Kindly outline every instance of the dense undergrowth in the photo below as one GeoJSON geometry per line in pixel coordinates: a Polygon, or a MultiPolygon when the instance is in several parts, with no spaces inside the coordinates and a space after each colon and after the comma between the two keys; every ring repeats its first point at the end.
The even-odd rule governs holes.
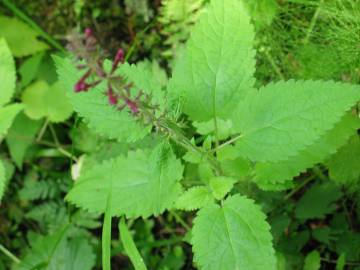
{"type": "MultiPolygon", "coordinates": [[[[293,158],[295,152],[277,160],[276,153],[289,151],[292,145],[277,152],[267,148],[260,158],[252,151],[247,159],[238,157],[230,147],[236,139],[231,121],[218,121],[219,131],[216,136],[211,124],[201,122],[209,119],[194,115],[200,108],[186,107],[181,115],[178,108],[171,108],[171,117],[185,133],[176,133],[175,139],[165,146],[156,146],[164,137],[156,136],[163,133],[169,139],[177,129],[161,121],[164,115],[163,104],[141,107],[149,100],[162,100],[156,94],[138,91],[138,100],[134,96],[118,97],[109,90],[111,85],[133,83],[122,79],[122,71],[133,81],[150,73],[152,82],[144,80],[138,84],[153,86],[157,89],[176,89],[176,82],[169,80],[178,63],[184,58],[185,44],[199,19],[206,12],[207,0],[167,0],[157,1],[135,0],[113,1],[51,1],[3,0],[0,4],[0,143],[0,269],[106,269],[110,256],[112,269],[143,269],[182,269],[196,269],[204,264],[201,258],[194,258],[192,232],[196,211],[183,212],[178,209],[199,209],[217,198],[226,206],[236,203],[248,204],[247,217],[254,215],[262,219],[261,209],[270,225],[277,269],[360,269],[360,143],[358,135],[358,108],[354,101],[351,111],[335,124],[336,129],[327,132],[324,146],[313,147],[300,158],[293,158]],[[181,196],[170,187],[167,193],[156,195],[166,198],[174,192],[175,207],[160,207],[154,211],[148,209],[151,202],[119,210],[109,203],[116,193],[101,201],[90,193],[85,195],[77,187],[85,172],[94,172],[86,179],[102,188],[117,162],[119,171],[133,170],[144,175],[151,173],[151,163],[157,159],[174,161],[164,174],[181,179],[184,191],[207,183],[212,193],[205,196],[202,189],[181,196]],[[125,104],[120,111],[127,109],[143,122],[157,122],[145,131],[140,128],[131,139],[124,135],[128,129],[138,129],[137,125],[131,123],[121,129],[117,116],[110,124],[102,120],[112,109],[109,103],[94,123],[87,115],[104,107],[85,107],[97,95],[92,89],[95,83],[102,87],[111,104],[123,99],[125,104]],[[183,149],[194,146],[213,152],[221,164],[219,171],[211,158],[207,159],[183,149]],[[81,80],[89,67],[102,82],[81,80]],[[126,62],[135,63],[141,72],[135,74],[120,60],[122,51],[126,62]],[[107,68],[97,67],[98,59],[113,59],[119,57],[117,66],[108,61],[107,68]],[[70,60],[75,54],[87,62],[70,60]],[[92,204],[83,208],[83,201],[93,200],[92,204]],[[245,196],[255,201],[260,208],[253,206],[245,196]],[[74,93],[74,85],[80,90],[88,93],[74,93]],[[222,200],[231,189],[232,196],[222,200]],[[217,179],[226,173],[227,179],[217,179]],[[273,158],[270,168],[267,162],[273,158]],[[226,151],[218,152],[219,146],[226,151]],[[153,135],[145,137],[150,130],[153,135]]],[[[256,88],[282,80],[321,80],[342,82],[357,89],[360,79],[360,0],[242,0],[255,28],[256,88]]],[[[264,250],[248,250],[251,259],[264,250]]],[[[138,199],[130,194],[119,205],[138,199]]],[[[340,98],[328,111],[335,111],[341,102],[340,98]]],[[[258,264],[239,269],[260,269],[258,264]]],[[[271,262],[275,260],[258,257],[258,261],[271,262]]],[[[321,119],[325,124],[333,118],[321,119]]],[[[230,269],[224,261],[222,269],[230,269]]],[[[116,172],[120,178],[127,175],[116,172]]],[[[200,254],[202,248],[195,244],[200,254]]],[[[314,124],[313,130],[321,129],[314,124]]]]}

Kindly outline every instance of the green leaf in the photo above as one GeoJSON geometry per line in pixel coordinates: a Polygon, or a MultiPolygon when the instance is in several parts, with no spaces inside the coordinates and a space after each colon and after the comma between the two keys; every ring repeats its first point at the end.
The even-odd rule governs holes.
{"type": "Polygon", "coordinates": [[[336,263],[336,270],[343,270],[345,268],[346,262],[346,253],[342,253],[339,257],[336,263]]]}
{"type": "Polygon", "coordinates": [[[95,263],[95,255],[87,239],[78,237],[74,238],[68,238],[69,230],[69,226],[64,226],[50,235],[41,237],[33,244],[31,249],[21,261],[21,263],[14,269],[21,270],[29,270],[40,269],[55,270],[59,269],[76,270],[80,269],[85,270],[91,270],[95,263]]]}
{"type": "Polygon", "coordinates": [[[272,162],[283,161],[292,156],[297,155],[300,151],[313,144],[333,128],[336,123],[340,121],[345,112],[360,99],[360,90],[358,86],[342,83],[315,81],[291,81],[273,83],[264,87],[257,92],[251,92],[243,101],[239,103],[238,109],[234,113],[234,118],[233,122],[236,130],[243,135],[237,142],[237,148],[239,153],[253,161],[265,162],[270,161],[272,162]]]}
{"type": "Polygon", "coordinates": [[[151,129],[150,125],[147,127],[135,121],[131,113],[125,110],[120,111],[113,106],[109,105],[107,98],[104,94],[107,85],[101,84],[87,93],[74,93],[74,86],[82,75],[73,65],[73,63],[68,59],[63,59],[59,57],[54,57],[60,81],[65,89],[72,105],[77,112],[88,121],[89,127],[98,133],[112,139],[117,139],[121,141],[133,142],[143,138],[151,129]]]}
{"type": "Polygon", "coordinates": [[[28,117],[32,119],[37,120],[45,117],[52,122],[60,122],[64,121],[70,117],[73,111],[72,107],[67,97],[66,97],[64,89],[61,86],[59,82],[57,82],[50,87],[45,81],[37,81],[29,86],[25,89],[22,95],[22,101],[25,106],[25,112],[28,117]]]}
{"type": "Polygon", "coordinates": [[[223,199],[225,195],[229,192],[230,192],[233,187],[235,182],[236,182],[236,179],[230,177],[218,176],[210,179],[209,184],[209,185],[212,190],[214,197],[218,200],[219,200],[223,199]]]}
{"type": "Polygon", "coordinates": [[[276,269],[276,258],[272,244],[272,238],[270,232],[270,226],[265,220],[265,216],[259,207],[251,200],[245,197],[235,195],[226,199],[222,206],[213,203],[200,210],[194,221],[194,225],[192,233],[192,244],[195,257],[195,261],[201,269],[212,270],[232,270],[237,269],[272,270],[276,269]]]}
{"type": "Polygon", "coordinates": [[[203,207],[214,201],[213,195],[212,194],[210,189],[204,186],[195,186],[185,191],[177,200],[175,206],[178,209],[189,211],[191,211],[202,208],[203,207]]]}
{"type": "Polygon", "coordinates": [[[5,176],[5,168],[1,160],[0,161],[0,202],[4,194],[5,188],[6,177],[5,176]]]}
{"type": "Polygon", "coordinates": [[[19,73],[21,77],[21,87],[25,87],[35,79],[44,58],[44,53],[39,53],[25,60],[21,65],[18,70],[19,73]]]}
{"type": "Polygon", "coordinates": [[[0,138],[5,135],[12,124],[13,121],[17,114],[23,109],[23,105],[19,104],[12,104],[4,107],[0,107],[0,138]]]}
{"type": "Polygon", "coordinates": [[[34,138],[41,126],[42,122],[40,121],[34,121],[28,118],[24,113],[18,114],[13,123],[7,134],[6,138],[6,142],[8,146],[11,157],[17,166],[17,167],[21,169],[26,151],[33,142],[34,138]]]}
{"type": "Polygon", "coordinates": [[[336,206],[335,202],[341,198],[342,194],[339,188],[335,186],[331,183],[324,183],[326,184],[317,183],[307,190],[305,194],[301,198],[298,202],[295,210],[295,214],[297,218],[303,220],[315,218],[324,218],[327,214],[331,213],[336,210],[337,206],[336,206]]]}
{"type": "Polygon", "coordinates": [[[220,141],[221,140],[228,138],[230,135],[234,133],[232,128],[233,126],[231,120],[223,120],[218,118],[216,124],[217,124],[217,128],[215,128],[214,122],[215,121],[211,120],[207,122],[194,122],[193,125],[197,128],[197,132],[202,135],[207,135],[212,134],[210,135],[215,135],[215,132],[217,132],[217,137],[220,141]]]}
{"type": "Polygon", "coordinates": [[[14,60],[5,40],[0,37],[0,83],[1,81],[0,90],[0,106],[8,103],[11,99],[15,90],[16,76],[16,72],[14,60]]]}
{"type": "Polygon", "coordinates": [[[254,75],[255,69],[255,52],[253,48],[254,38],[254,29],[250,22],[250,18],[241,2],[237,0],[213,0],[210,4],[195,27],[191,37],[187,44],[185,56],[176,66],[168,88],[172,99],[181,99],[184,112],[189,115],[192,120],[202,122],[217,118],[228,119],[237,103],[253,88],[255,81],[254,75]]]}
{"type": "Polygon", "coordinates": [[[319,270],[321,265],[321,260],[320,255],[318,251],[314,250],[306,256],[304,264],[304,270],[319,270]]]}
{"type": "Polygon", "coordinates": [[[183,167],[180,161],[178,161],[168,145],[161,144],[151,151],[146,150],[142,151],[140,150],[128,153],[127,157],[123,156],[105,162],[99,165],[95,165],[91,170],[84,172],[66,198],[69,201],[83,208],[88,209],[93,212],[97,212],[101,213],[105,212],[108,195],[111,190],[117,196],[112,196],[112,216],[119,216],[124,214],[128,217],[147,217],[151,215],[159,215],[166,209],[170,208],[180,192],[180,186],[179,181],[182,177],[183,167]]]}
{"type": "Polygon", "coordinates": [[[346,114],[335,126],[322,137],[313,144],[301,151],[295,156],[289,157],[289,159],[281,162],[261,162],[256,164],[255,169],[255,173],[256,175],[254,180],[261,188],[272,187],[275,185],[282,184],[296,176],[301,172],[302,172],[318,163],[322,162],[339,148],[346,143],[346,142],[356,131],[360,126],[360,120],[356,117],[350,114],[346,114]]]}
{"type": "Polygon", "coordinates": [[[48,45],[42,42],[37,39],[37,33],[30,27],[28,25],[17,19],[3,16],[0,16],[0,26],[1,24],[0,32],[0,36],[6,39],[12,52],[14,56],[19,57],[27,56],[48,49],[48,45]]]}
{"type": "Polygon", "coordinates": [[[141,91],[146,94],[151,95],[151,101],[153,105],[159,105],[160,109],[164,109],[165,104],[164,103],[165,99],[164,96],[164,92],[156,78],[147,67],[143,65],[139,65],[124,63],[119,68],[117,72],[130,81],[128,82],[133,82],[134,87],[133,92],[135,89],[134,95],[141,91]]]}
{"type": "Polygon", "coordinates": [[[136,270],[147,270],[147,268],[137,248],[128,228],[125,222],[125,218],[122,218],[120,222],[119,223],[119,228],[121,241],[127,254],[129,257],[135,269],[136,270]]]}
{"type": "Polygon", "coordinates": [[[326,162],[326,164],[329,170],[329,175],[330,179],[334,181],[335,183],[344,185],[357,183],[359,181],[360,173],[360,140],[357,134],[350,139],[346,145],[345,145],[326,162]]]}

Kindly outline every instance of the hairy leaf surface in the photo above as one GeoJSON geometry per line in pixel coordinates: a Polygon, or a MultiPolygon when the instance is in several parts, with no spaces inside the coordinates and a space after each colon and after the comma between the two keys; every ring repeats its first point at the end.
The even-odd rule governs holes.
{"type": "Polygon", "coordinates": [[[222,206],[213,203],[200,210],[194,221],[194,225],[192,233],[192,244],[195,257],[195,261],[201,269],[212,270],[232,270],[237,269],[272,270],[276,269],[276,260],[273,247],[269,224],[265,220],[265,216],[259,207],[251,200],[245,197],[238,195],[226,199],[222,206]]]}
{"type": "Polygon", "coordinates": [[[183,167],[172,152],[169,146],[161,144],[155,148],[152,152],[139,150],[134,152],[129,152],[127,157],[123,156],[105,162],[99,165],[94,166],[91,170],[84,172],[66,198],[70,202],[94,212],[104,213],[106,206],[106,202],[111,189],[113,193],[111,204],[113,216],[119,216],[124,214],[128,217],[137,217],[141,216],[146,217],[152,215],[158,215],[171,206],[176,199],[180,192],[180,186],[179,181],[182,177],[183,167]]]}
{"type": "Polygon", "coordinates": [[[193,121],[207,121],[218,118],[226,119],[230,116],[234,108],[241,98],[253,87],[255,80],[253,75],[255,70],[255,51],[253,50],[254,30],[250,22],[250,18],[241,2],[237,0],[213,0],[210,4],[195,27],[191,37],[187,44],[185,55],[175,68],[173,75],[168,88],[172,98],[180,98],[183,103],[183,110],[193,121]]]}
{"type": "Polygon", "coordinates": [[[54,57],[59,75],[59,79],[66,90],[68,96],[76,111],[89,122],[89,126],[98,133],[113,139],[131,142],[141,139],[150,131],[150,127],[146,127],[135,121],[130,112],[125,110],[119,111],[114,106],[110,106],[106,96],[104,94],[106,90],[106,85],[102,84],[88,92],[76,93],[74,91],[74,86],[83,74],[77,70],[69,59],[62,59],[58,57],[54,57]]]}
{"type": "Polygon", "coordinates": [[[291,81],[273,83],[264,87],[257,92],[253,92],[246,97],[239,105],[234,114],[234,127],[243,135],[237,142],[238,151],[244,156],[254,161],[264,162],[269,161],[276,162],[285,160],[292,156],[297,155],[300,151],[313,144],[328,131],[332,129],[336,123],[340,121],[345,112],[360,99],[360,89],[358,86],[342,83],[315,81],[291,81]]]}

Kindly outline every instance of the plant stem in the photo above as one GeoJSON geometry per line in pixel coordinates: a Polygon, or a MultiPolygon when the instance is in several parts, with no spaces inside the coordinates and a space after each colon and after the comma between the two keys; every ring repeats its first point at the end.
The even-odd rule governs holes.
{"type": "Polygon", "coordinates": [[[187,231],[191,231],[191,229],[189,225],[174,211],[171,211],[172,216],[173,215],[177,222],[181,224],[187,231]]]}
{"type": "Polygon", "coordinates": [[[36,142],[37,142],[41,141],[42,137],[43,137],[49,123],[49,121],[50,120],[46,119],[39,133],[38,134],[37,139],[36,137],[36,142]]]}
{"type": "Polygon", "coordinates": [[[53,37],[40,28],[34,21],[23,12],[10,1],[8,0],[3,0],[4,5],[10,10],[18,17],[25,22],[31,27],[41,36],[50,44],[55,48],[64,53],[66,53],[66,51],[60,43],[56,41],[53,37]]]}
{"type": "MultiPolygon", "coordinates": [[[[322,261],[329,263],[336,264],[337,262],[336,260],[332,260],[325,258],[321,258],[321,262],[322,261]]],[[[349,262],[351,261],[344,263],[347,265],[355,266],[359,266],[360,264],[360,262],[349,262]]]]}
{"type": "Polygon", "coordinates": [[[37,141],[37,144],[43,145],[45,146],[52,147],[59,151],[60,153],[76,162],[78,161],[76,157],[74,156],[69,152],[62,147],[50,142],[44,141],[37,141]]]}
{"type": "Polygon", "coordinates": [[[19,264],[21,262],[19,258],[18,258],[10,251],[1,244],[0,245],[0,251],[3,253],[13,261],[14,263],[19,264]]]}
{"type": "Polygon", "coordinates": [[[275,72],[281,80],[285,80],[285,78],[277,64],[276,64],[274,59],[270,53],[266,50],[265,49],[264,53],[274,70],[275,72]]]}
{"type": "Polygon", "coordinates": [[[313,171],[317,177],[318,177],[323,181],[328,181],[328,179],[324,174],[321,169],[317,166],[316,165],[313,169],[313,171]]]}
{"type": "Polygon", "coordinates": [[[216,152],[226,146],[231,144],[235,142],[243,136],[241,134],[237,136],[224,143],[220,145],[216,148],[210,151],[211,152],[216,152]]]}
{"type": "Polygon", "coordinates": [[[308,43],[312,33],[314,29],[318,19],[321,9],[322,5],[324,1],[325,0],[320,0],[319,3],[319,4],[314,14],[310,23],[310,25],[307,31],[306,36],[304,40],[304,44],[306,44],[308,43]]]}
{"type": "Polygon", "coordinates": [[[312,175],[306,179],[295,188],[289,193],[284,197],[284,200],[288,200],[289,199],[300,190],[306,185],[310,182],[315,179],[315,175],[312,175]]]}

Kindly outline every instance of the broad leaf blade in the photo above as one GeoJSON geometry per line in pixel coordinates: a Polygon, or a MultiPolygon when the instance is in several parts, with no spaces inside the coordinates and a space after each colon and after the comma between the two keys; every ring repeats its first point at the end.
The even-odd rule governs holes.
{"type": "Polygon", "coordinates": [[[7,134],[6,138],[6,142],[8,146],[10,154],[17,167],[21,169],[25,154],[29,146],[33,143],[35,135],[41,127],[42,121],[34,121],[28,118],[24,113],[18,114],[13,123],[7,134]]]}
{"type": "Polygon", "coordinates": [[[273,247],[269,224],[265,220],[265,216],[257,205],[251,200],[238,195],[227,198],[221,207],[215,203],[211,204],[199,211],[198,215],[194,221],[194,225],[192,235],[192,244],[195,257],[195,261],[201,269],[212,270],[232,270],[237,269],[272,270],[276,269],[276,259],[273,247]]]}
{"type": "Polygon", "coordinates": [[[21,262],[15,269],[20,270],[29,270],[40,269],[55,270],[59,269],[76,270],[80,269],[85,270],[89,270],[93,268],[95,263],[95,255],[87,239],[79,237],[73,238],[68,238],[69,230],[69,226],[64,226],[53,233],[52,235],[42,236],[32,246],[31,250],[25,255],[21,262]]]}
{"type": "Polygon", "coordinates": [[[19,57],[27,56],[42,51],[46,50],[48,48],[47,44],[42,42],[37,39],[37,33],[33,29],[23,22],[15,18],[8,17],[4,16],[0,16],[0,26],[1,24],[0,33],[0,37],[4,37],[7,41],[12,52],[14,56],[19,57]]]}
{"type": "Polygon", "coordinates": [[[255,57],[255,52],[253,48],[254,36],[254,29],[250,22],[250,18],[241,2],[237,0],[215,0],[210,3],[207,10],[201,17],[193,32],[186,49],[185,55],[175,68],[168,90],[172,98],[182,98],[184,112],[188,114],[193,121],[206,121],[217,118],[228,118],[236,105],[254,85],[255,57]]]}
{"type": "Polygon", "coordinates": [[[247,96],[245,100],[239,104],[238,110],[235,111],[233,120],[235,128],[243,135],[237,142],[238,151],[244,156],[254,161],[264,162],[269,161],[275,162],[285,160],[292,156],[296,155],[308,146],[313,144],[337,123],[345,113],[352,106],[360,99],[360,89],[358,86],[342,83],[315,81],[295,81],[292,80],[284,82],[282,81],[274,84],[270,84],[264,87],[258,92],[253,92],[247,96]]]}
{"type": "Polygon", "coordinates": [[[124,214],[128,217],[137,217],[141,216],[146,217],[152,215],[158,215],[171,206],[180,192],[180,186],[179,181],[182,177],[183,167],[180,162],[175,156],[168,145],[160,144],[151,152],[146,150],[142,151],[129,152],[127,157],[122,156],[95,166],[90,170],[81,175],[74,187],[66,197],[69,201],[81,207],[88,209],[93,212],[98,212],[103,213],[106,208],[106,203],[110,190],[117,196],[112,196],[112,216],[119,216],[124,214]]]}
{"type": "Polygon", "coordinates": [[[318,163],[322,162],[348,141],[349,137],[356,133],[356,131],[360,126],[360,120],[349,113],[343,117],[341,121],[334,126],[334,128],[329,131],[322,137],[313,144],[309,146],[304,150],[300,151],[298,155],[291,157],[287,160],[279,162],[261,162],[256,164],[255,169],[256,176],[254,181],[262,188],[266,188],[267,185],[281,184],[291,179],[296,176],[301,172],[302,172],[318,163]]]}
{"type": "Polygon", "coordinates": [[[0,90],[0,106],[5,104],[9,102],[15,90],[16,77],[16,73],[15,64],[10,50],[7,45],[6,41],[0,37],[0,83],[1,81],[0,90]]]}
{"type": "Polygon", "coordinates": [[[358,183],[360,176],[360,140],[358,135],[356,135],[350,139],[346,145],[345,145],[326,162],[326,164],[329,170],[329,175],[331,180],[338,184],[348,185],[358,183]]]}
{"type": "Polygon", "coordinates": [[[23,106],[20,104],[12,104],[5,107],[0,108],[0,138],[6,134],[12,123],[17,114],[23,109],[23,106]]]}

